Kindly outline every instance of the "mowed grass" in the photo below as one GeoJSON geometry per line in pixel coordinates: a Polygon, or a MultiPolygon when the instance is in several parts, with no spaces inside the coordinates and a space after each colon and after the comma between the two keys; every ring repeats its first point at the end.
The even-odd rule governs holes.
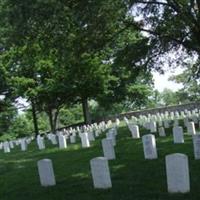
{"type": "MultiPolygon", "coordinates": [[[[87,200],[106,200],[110,199],[121,200],[177,200],[200,199],[200,161],[194,160],[192,140],[191,136],[185,136],[185,144],[173,144],[172,133],[171,128],[167,130],[167,137],[163,138],[156,136],[159,159],[155,160],[144,160],[142,143],[141,139],[132,139],[129,131],[127,127],[123,126],[118,129],[117,144],[115,148],[117,159],[109,162],[113,188],[108,190],[100,190],[94,189],[89,164],[90,159],[103,155],[101,145],[101,140],[106,134],[102,135],[93,143],[91,147],[86,149],[81,148],[80,144],[68,144],[68,148],[64,150],[60,150],[56,147],[49,144],[46,150],[39,151],[34,142],[28,146],[28,152],[22,152],[18,146],[12,153],[5,154],[0,151],[0,200],[87,200]],[[191,181],[191,192],[187,194],[171,195],[167,193],[167,188],[165,168],[165,156],[171,153],[183,153],[189,155],[189,162],[191,181]],[[37,161],[44,158],[52,159],[57,183],[56,186],[46,188],[40,186],[37,168],[37,161]]],[[[146,130],[140,129],[141,135],[150,133],[146,130]]]]}

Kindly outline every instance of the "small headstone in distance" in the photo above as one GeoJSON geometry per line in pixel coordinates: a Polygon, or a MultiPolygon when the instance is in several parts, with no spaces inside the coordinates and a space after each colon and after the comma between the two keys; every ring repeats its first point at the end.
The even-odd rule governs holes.
{"type": "Polygon", "coordinates": [[[146,134],[148,135],[144,135],[142,138],[143,145],[144,155],[145,159],[157,159],[158,157],[157,153],[156,144],[155,136],[152,134],[146,134]]]}

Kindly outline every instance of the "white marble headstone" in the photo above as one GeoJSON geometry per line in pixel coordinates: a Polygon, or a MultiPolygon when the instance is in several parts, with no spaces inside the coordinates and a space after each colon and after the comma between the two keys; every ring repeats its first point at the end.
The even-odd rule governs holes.
{"type": "Polygon", "coordinates": [[[200,159],[200,136],[198,133],[197,135],[193,135],[193,141],[194,155],[195,159],[200,159]]]}
{"type": "Polygon", "coordinates": [[[173,130],[173,137],[174,143],[184,143],[184,141],[183,128],[180,126],[176,126],[178,127],[174,127],[173,130]]]}
{"type": "Polygon", "coordinates": [[[10,148],[8,140],[7,142],[6,140],[3,144],[4,153],[10,153],[10,148]]]}
{"type": "Polygon", "coordinates": [[[115,159],[115,151],[113,145],[112,139],[106,138],[102,140],[102,145],[104,156],[105,157],[109,160],[111,160],[115,159]]]}
{"type": "Polygon", "coordinates": [[[37,138],[37,142],[39,150],[41,150],[45,149],[44,137],[38,136],[37,138]]]}
{"type": "Polygon", "coordinates": [[[23,140],[22,138],[20,142],[21,146],[21,150],[23,151],[26,151],[27,149],[27,143],[25,137],[23,140]]]}
{"type": "Polygon", "coordinates": [[[46,187],[48,186],[52,186],[56,185],[56,183],[54,173],[52,161],[49,159],[41,159],[43,160],[39,160],[37,164],[38,165],[38,169],[40,180],[41,185],[46,187]]]}
{"type": "Polygon", "coordinates": [[[131,131],[132,138],[140,138],[139,127],[136,125],[129,123],[128,128],[129,126],[129,130],[131,131]]]}
{"type": "Polygon", "coordinates": [[[117,145],[116,144],[116,137],[115,132],[111,129],[106,133],[106,136],[108,139],[112,139],[113,146],[117,145]]]}
{"type": "Polygon", "coordinates": [[[151,121],[150,124],[150,129],[151,133],[156,133],[157,131],[157,125],[155,121],[151,121]]]}
{"type": "Polygon", "coordinates": [[[164,128],[169,128],[170,127],[169,122],[169,120],[164,120],[164,128]]]}
{"type": "Polygon", "coordinates": [[[193,135],[197,134],[196,133],[195,126],[194,122],[188,122],[187,125],[187,130],[188,134],[193,135]]]}
{"type": "Polygon", "coordinates": [[[190,192],[190,182],[189,173],[188,158],[186,155],[178,153],[174,153],[176,154],[171,154],[166,156],[166,166],[167,180],[168,192],[171,193],[185,193],[190,192]]]}
{"type": "Polygon", "coordinates": [[[109,167],[107,158],[103,157],[99,157],[92,159],[90,162],[91,169],[92,175],[93,180],[94,188],[103,189],[107,189],[112,187],[112,183],[111,181],[109,167]]]}
{"type": "Polygon", "coordinates": [[[86,132],[84,132],[80,134],[82,146],[84,148],[90,147],[90,142],[88,137],[88,133],[86,132]]]}
{"type": "Polygon", "coordinates": [[[88,137],[89,141],[95,141],[95,139],[93,131],[89,131],[88,133],[88,137]]]}
{"type": "Polygon", "coordinates": [[[142,137],[143,147],[145,159],[157,159],[158,157],[157,153],[156,144],[155,136],[151,134],[147,134],[149,135],[145,135],[142,137]]]}
{"type": "Polygon", "coordinates": [[[71,135],[70,138],[70,143],[72,143],[72,144],[76,143],[76,136],[75,135],[71,135]]]}
{"type": "Polygon", "coordinates": [[[58,138],[59,148],[62,149],[67,148],[67,144],[66,139],[64,135],[59,135],[58,138]]]}
{"type": "Polygon", "coordinates": [[[164,127],[159,127],[158,131],[159,129],[159,136],[161,137],[165,137],[166,135],[164,127]]]}

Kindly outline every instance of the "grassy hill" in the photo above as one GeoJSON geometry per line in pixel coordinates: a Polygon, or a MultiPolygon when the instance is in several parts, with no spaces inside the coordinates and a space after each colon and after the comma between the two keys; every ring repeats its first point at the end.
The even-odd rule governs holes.
{"type": "MultiPolygon", "coordinates": [[[[102,135],[93,143],[91,148],[82,149],[80,144],[68,144],[68,149],[61,150],[56,147],[49,144],[47,150],[39,151],[34,142],[28,146],[28,152],[22,152],[18,147],[10,153],[6,154],[0,151],[0,199],[3,200],[88,200],[108,200],[112,199],[119,200],[156,200],[160,199],[165,200],[177,200],[200,199],[200,195],[199,191],[200,185],[200,161],[194,160],[191,136],[185,136],[185,144],[173,144],[171,129],[167,129],[167,137],[163,138],[157,137],[157,147],[159,159],[155,160],[144,160],[142,143],[141,139],[137,139],[133,140],[127,127],[123,126],[118,129],[117,144],[115,148],[117,159],[109,162],[113,187],[108,190],[94,190],[91,176],[89,163],[90,159],[103,155],[101,145],[101,139],[106,136],[102,135]],[[183,153],[189,155],[189,162],[191,181],[191,192],[188,194],[171,195],[167,193],[167,187],[165,171],[165,155],[171,153],[183,153]],[[57,185],[52,187],[46,188],[40,186],[37,168],[37,161],[44,158],[52,159],[57,183],[57,185]]],[[[150,133],[146,130],[141,130],[142,134],[150,133]]]]}

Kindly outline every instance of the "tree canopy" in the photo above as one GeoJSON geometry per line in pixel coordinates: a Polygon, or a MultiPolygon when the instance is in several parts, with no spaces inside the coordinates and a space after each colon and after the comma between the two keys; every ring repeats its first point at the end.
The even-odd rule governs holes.
{"type": "Polygon", "coordinates": [[[0,23],[2,28],[0,29],[1,35],[0,43],[2,47],[1,56],[1,66],[6,68],[9,75],[9,84],[15,97],[23,97],[29,100],[32,106],[35,128],[37,131],[37,111],[45,111],[48,115],[52,131],[54,132],[56,128],[56,124],[60,109],[66,105],[72,105],[78,103],[82,103],[85,122],[90,124],[90,120],[88,101],[92,99],[100,101],[104,100],[104,105],[118,102],[129,99],[134,95],[134,101],[139,103],[144,95],[147,91],[144,85],[147,83],[151,84],[150,70],[146,67],[146,55],[149,49],[148,39],[143,37],[135,28],[128,26],[124,23],[124,19],[129,18],[129,6],[128,1],[117,0],[117,1],[106,0],[100,1],[89,0],[85,1],[74,0],[68,1],[57,0],[33,1],[29,0],[25,1],[18,1],[6,0],[1,3],[0,12],[1,18],[0,23]]]}
{"type": "Polygon", "coordinates": [[[158,63],[162,65],[161,55],[167,56],[166,55],[167,52],[173,52],[173,57],[172,54],[168,57],[168,61],[175,61],[178,63],[183,65],[188,58],[196,57],[195,58],[196,61],[193,66],[193,76],[199,76],[200,70],[200,16],[200,2],[195,0],[163,0],[165,1],[157,0],[130,0],[130,6],[132,9],[133,17],[128,20],[127,23],[144,32],[151,38],[151,44],[152,48],[150,57],[151,61],[150,63],[158,63]]]}
{"type": "MultiPolygon", "coordinates": [[[[99,1],[93,0],[71,0],[67,1],[59,0],[28,0],[24,1],[18,0],[5,0],[0,2],[0,93],[11,105],[19,96],[28,100],[32,108],[32,115],[36,134],[39,133],[38,119],[43,112],[47,114],[52,133],[56,131],[59,114],[65,111],[69,113],[67,108],[82,105],[83,114],[85,123],[91,122],[89,101],[94,100],[104,110],[108,110],[117,105],[130,107],[142,107],[148,104],[153,90],[152,69],[163,71],[166,54],[171,52],[168,57],[169,64],[174,61],[184,64],[193,59],[193,63],[190,67],[192,72],[185,75],[198,77],[200,72],[200,42],[199,38],[200,32],[199,1],[185,0],[159,0],[103,0],[99,1]]],[[[7,105],[0,100],[0,111],[7,105]]],[[[167,97],[172,91],[165,91],[167,97]]],[[[176,101],[172,94],[171,101],[176,101]]],[[[158,96],[155,91],[155,100],[158,96]]],[[[65,117],[61,117],[63,123],[65,117]]]]}

